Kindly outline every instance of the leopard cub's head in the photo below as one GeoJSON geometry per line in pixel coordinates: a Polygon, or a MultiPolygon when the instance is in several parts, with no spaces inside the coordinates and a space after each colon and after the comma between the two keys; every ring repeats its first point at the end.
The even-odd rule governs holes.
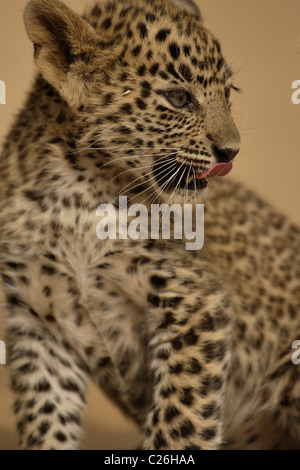
{"type": "Polygon", "coordinates": [[[219,42],[203,27],[200,12],[192,0],[121,0],[109,2],[99,2],[81,18],[58,0],[31,0],[25,10],[25,23],[28,34],[35,46],[35,59],[42,77],[57,91],[72,113],[82,124],[76,143],[82,163],[89,157],[97,172],[109,164],[112,174],[123,186],[123,194],[132,191],[149,193],[168,202],[188,202],[200,200],[212,177],[225,175],[230,172],[233,160],[240,148],[240,136],[230,114],[230,93],[233,86],[231,71],[222,55],[219,42]]]}

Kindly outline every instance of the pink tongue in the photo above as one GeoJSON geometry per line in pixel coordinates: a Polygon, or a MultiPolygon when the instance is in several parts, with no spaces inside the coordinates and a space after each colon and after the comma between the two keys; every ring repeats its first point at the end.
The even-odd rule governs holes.
{"type": "Polygon", "coordinates": [[[230,173],[233,167],[233,163],[231,162],[229,163],[222,163],[216,164],[211,168],[209,170],[202,174],[196,175],[196,179],[213,178],[211,177],[220,176],[225,176],[230,173]]]}

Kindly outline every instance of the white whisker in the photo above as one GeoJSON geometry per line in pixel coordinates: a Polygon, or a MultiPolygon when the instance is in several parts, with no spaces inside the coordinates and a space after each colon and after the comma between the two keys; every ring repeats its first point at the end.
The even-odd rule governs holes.
{"type": "MultiPolygon", "coordinates": [[[[185,163],[185,161],[184,161],[177,170],[173,176],[173,180],[178,173],[182,167],[185,163]]],[[[174,190],[169,198],[169,200],[171,200],[173,195],[174,194],[178,184],[180,184],[181,179],[180,179],[174,190]]],[[[163,211],[162,216],[163,218],[164,213],[163,211]]]]}
{"type": "MultiPolygon", "coordinates": [[[[179,187],[183,177],[185,173],[185,167],[184,169],[181,176],[176,185],[172,193],[169,197],[170,202],[171,201],[173,196],[175,193],[178,187],[179,187]]],[[[179,170],[185,165],[186,161],[186,160],[180,165],[179,170]]]]}
{"type": "MultiPolygon", "coordinates": [[[[130,192],[131,191],[135,189],[135,188],[145,183],[154,178],[150,178],[149,180],[145,180],[145,177],[153,174],[153,170],[149,172],[141,175],[132,181],[131,181],[125,186],[122,189],[119,193],[120,195],[121,191],[124,191],[129,187],[130,192]],[[143,179],[144,180],[140,183],[132,187],[129,186],[141,179],[143,179]]],[[[165,166],[169,165],[169,161],[165,162],[164,162],[163,166],[165,166]]],[[[173,161],[173,159],[170,160],[173,161]]]]}
{"type": "MultiPolygon", "coordinates": [[[[139,195],[141,195],[147,191],[148,191],[152,188],[150,187],[154,187],[154,186],[152,183],[149,188],[148,186],[146,189],[139,193],[139,195]]],[[[152,180],[157,178],[157,176],[155,175],[147,181],[147,183],[152,180]]],[[[170,169],[166,168],[168,169],[166,169],[162,172],[160,174],[166,171],[170,171],[170,169]]],[[[150,196],[149,196],[145,199],[144,199],[142,203],[146,201],[150,196]]],[[[177,162],[172,163],[175,165],[176,163],[177,162]]]]}
{"type": "Polygon", "coordinates": [[[197,190],[196,180],[196,176],[195,171],[193,166],[192,168],[194,177],[193,182],[194,180],[194,204],[196,204],[197,198],[196,200],[197,190]]]}
{"type": "MultiPolygon", "coordinates": [[[[114,159],[108,161],[99,167],[99,169],[101,169],[108,165],[112,165],[113,163],[118,162],[123,160],[131,161],[135,158],[140,157],[140,156],[129,155],[131,156],[124,156],[114,159]]],[[[145,157],[159,156],[169,156],[173,154],[173,152],[171,153],[163,154],[159,153],[155,154],[142,154],[141,156],[145,157]]],[[[178,152],[174,152],[175,155],[178,152]]]]}
{"type": "MultiPolygon", "coordinates": [[[[129,168],[131,169],[125,170],[117,175],[112,179],[112,182],[117,178],[127,173],[133,172],[136,171],[143,170],[149,168],[153,168],[153,162],[145,166],[141,167],[129,168]]],[[[169,162],[173,161],[173,158],[169,158],[166,162],[167,163],[171,163],[169,162]]],[[[147,174],[151,174],[151,171],[150,173],[147,174]]],[[[146,175],[141,175],[144,176],[146,175]]]]}
{"type": "MultiPolygon", "coordinates": [[[[164,184],[163,182],[163,184],[158,194],[160,195],[164,190],[169,183],[173,178],[173,173],[164,184]]],[[[161,178],[157,179],[157,183],[158,183],[167,176],[165,175],[161,178]]],[[[152,194],[148,196],[144,199],[142,203],[144,203],[148,198],[152,196],[152,194]]],[[[172,167],[174,165],[176,165],[176,162],[173,162],[172,166],[168,170],[171,171],[172,171],[172,167]]],[[[154,196],[154,200],[157,199],[157,193],[155,193],[154,196]]],[[[159,175],[166,172],[166,170],[165,170],[161,172],[160,171],[159,175]]],[[[154,203],[152,199],[150,203],[151,204],[153,204],[154,203]]],[[[153,185],[152,186],[153,188],[153,185]]]]}

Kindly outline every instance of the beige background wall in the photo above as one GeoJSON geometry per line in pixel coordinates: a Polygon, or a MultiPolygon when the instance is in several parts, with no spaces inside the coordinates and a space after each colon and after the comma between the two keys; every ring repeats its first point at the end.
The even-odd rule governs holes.
{"type": "MultiPolygon", "coordinates": [[[[243,94],[234,96],[233,113],[242,136],[242,149],[236,162],[233,177],[244,182],[271,202],[281,211],[287,214],[296,222],[300,223],[300,105],[291,104],[292,83],[300,78],[300,0],[198,0],[207,25],[221,41],[224,54],[236,73],[235,84],[243,90],[243,94]]],[[[19,107],[31,83],[33,70],[32,47],[23,28],[22,12],[27,0],[0,0],[0,80],[5,81],[7,89],[7,105],[0,105],[0,146],[16,111],[19,107]]],[[[138,443],[138,433],[133,425],[125,420],[113,406],[93,387],[88,398],[89,405],[85,417],[86,438],[84,448],[113,449],[133,448],[138,443]]],[[[15,448],[15,438],[10,394],[7,389],[8,383],[5,367],[0,365],[0,449],[15,448]]],[[[67,4],[79,12],[94,0],[66,0],[67,4]]],[[[0,340],[3,335],[3,320],[0,312],[0,340]]]]}

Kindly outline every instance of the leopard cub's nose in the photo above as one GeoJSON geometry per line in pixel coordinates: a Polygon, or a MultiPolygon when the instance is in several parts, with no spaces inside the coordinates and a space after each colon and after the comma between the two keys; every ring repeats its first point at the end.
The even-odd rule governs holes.
{"type": "Polygon", "coordinates": [[[213,148],[213,153],[218,163],[224,163],[231,162],[236,156],[239,152],[240,150],[240,146],[233,148],[228,147],[222,148],[217,147],[219,146],[214,145],[213,148]]]}

